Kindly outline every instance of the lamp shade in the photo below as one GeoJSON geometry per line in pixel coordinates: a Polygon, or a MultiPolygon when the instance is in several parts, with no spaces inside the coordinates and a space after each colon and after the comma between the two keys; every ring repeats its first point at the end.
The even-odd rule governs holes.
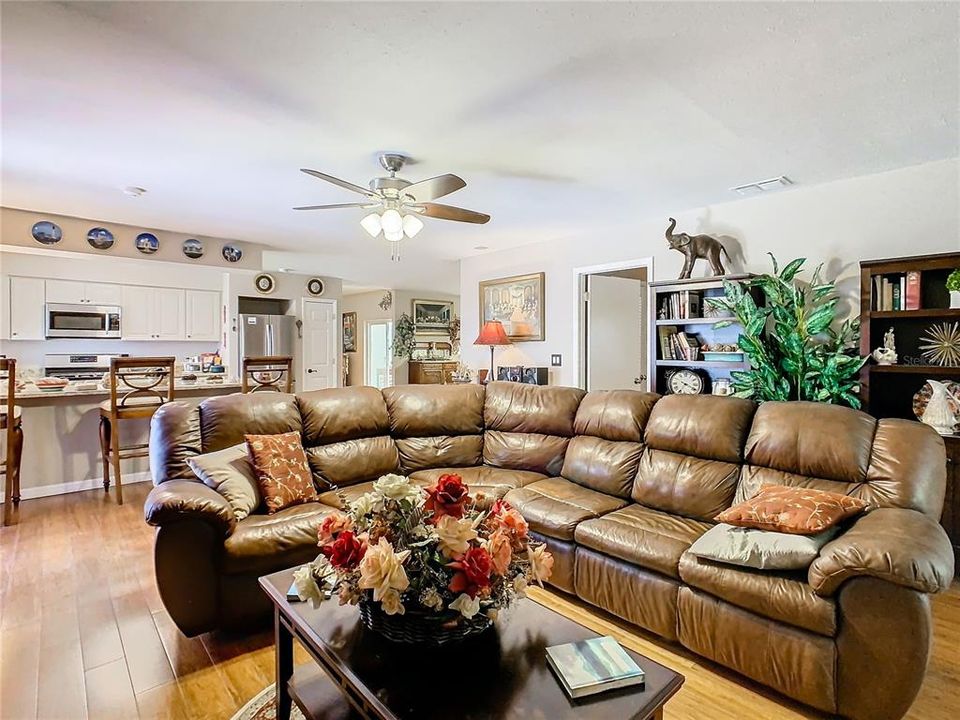
{"type": "Polygon", "coordinates": [[[481,329],[479,334],[473,344],[476,345],[486,345],[493,346],[508,345],[512,344],[501,322],[497,320],[485,322],[481,329]]]}

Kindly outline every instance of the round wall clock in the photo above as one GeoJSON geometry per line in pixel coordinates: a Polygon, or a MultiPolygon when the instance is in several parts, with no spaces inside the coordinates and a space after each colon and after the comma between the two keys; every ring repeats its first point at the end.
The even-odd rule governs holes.
{"type": "Polygon", "coordinates": [[[185,256],[191,259],[198,259],[204,255],[204,248],[202,242],[196,239],[191,239],[184,240],[182,247],[182,251],[185,256]]]}
{"type": "Polygon", "coordinates": [[[325,287],[324,282],[319,278],[315,277],[309,279],[306,284],[306,288],[308,293],[313,296],[319,296],[323,294],[325,287]]]}
{"type": "Polygon", "coordinates": [[[87,240],[90,245],[96,249],[101,250],[106,250],[111,248],[114,243],[114,237],[111,231],[102,227],[94,227],[89,230],[87,234],[87,240]]]}
{"type": "Polygon", "coordinates": [[[227,261],[233,263],[239,262],[243,255],[242,251],[238,246],[231,244],[225,244],[222,249],[222,257],[227,261]]]}
{"type": "Polygon", "coordinates": [[[673,373],[668,380],[668,386],[671,392],[677,394],[699,394],[703,393],[705,386],[704,378],[701,374],[693,370],[687,368],[683,368],[673,373]]]}
{"type": "Polygon", "coordinates": [[[254,283],[256,290],[262,294],[271,294],[275,289],[275,279],[269,273],[261,273],[255,277],[254,283]]]}
{"type": "Polygon", "coordinates": [[[159,240],[154,234],[147,232],[138,234],[135,240],[135,245],[138,251],[145,254],[152,254],[158,251],[160,244],[159,240]]]}
{"type": "Polygon", "coordinates": [[[39,221],[32,226],[32,235],[35,240],[46,245],[52,245],[61,241],[62,237],[62,230],[58,225],[50,221],[39,221]]]}

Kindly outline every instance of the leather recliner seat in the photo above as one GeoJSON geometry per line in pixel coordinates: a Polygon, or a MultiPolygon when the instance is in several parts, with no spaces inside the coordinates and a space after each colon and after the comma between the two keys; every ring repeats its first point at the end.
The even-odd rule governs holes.
{"type": "Polygon", "coordinates": [[[666,396],[630,391],[584,393],[579,389],[494,383],[487,386],[404,386],[385,389],[347,388],[288,395],[263,393],[210,398],[194,410],[176,402],[162,407],[151,421],[151,468],[156,486],[146,501],[146,520],[158,528],[154,561],[162,600],[179,628],[187,635],[254,622],[270,611],[256,577],[315,558],[317,524],[343,501],[360,496],[382,474],[401,471],[424,486],[453,471],[488,500],[504,496],[525,516],[535,537],[548,545],[555,558],[552,585],[817,709],[850,718],[902,718],[920,688],[929,655],[931,623],[928,594],[948,587],[953,575],[953,553],[939,522],[946,485],[943,441],[929,427],[905,420],[878,420],[855,410],[813,403],[765,403],[706,396],[666,396]],[[864,498],[873,508],[824,547],[807,571],[757,571],[701,560],[687,551],[720,511],[752,495],[764,484],[816,487],[864,498]],[[260,510],[238,522],[226,500],[196,479],[185,459],[243,442],[244,434],[295,431],[302,435],[321,500],[267,515],[260,510]]]}

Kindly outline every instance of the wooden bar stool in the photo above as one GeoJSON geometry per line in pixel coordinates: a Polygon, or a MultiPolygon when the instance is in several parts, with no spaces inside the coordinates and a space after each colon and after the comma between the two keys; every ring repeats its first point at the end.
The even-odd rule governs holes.
{"type": "Polygon", "coordinates": [[[110,372],[110,399],[100,404],[100,439],[103,467],[103,482],[105,492],[109,492],[111,463],[115,479],[117,503],[123,504],[120,460],[148,456],[148,442],[121,447],[119,436],[119,423],[124,420],[150,418],[158,408],[174,399],[175,357],[116,357],[111,359],[110,372]]]}
{"type": "Polygon", "coordinates": [[[242,362],[242,375],[241,379],[242,393],[262,391],[271,391],[291,393],[293,388],[292,365],[293,358],[289,356],[264,356],[262,357],[243,357],[242,362]]]}
{"type": "Polygon", "coordinates": [[[0,376],[5,376],[6,380],[5,392],[0,400],[0,429],[4,434],[5,457],[0,472],[4,479],[4,497],[3,526],[11,525],[15,512],[19,510],[20,494],[20,472],[23,437],[21,422],[21,408],[15,403],[16,385],[16,359],[0,358],[0,376]]]}

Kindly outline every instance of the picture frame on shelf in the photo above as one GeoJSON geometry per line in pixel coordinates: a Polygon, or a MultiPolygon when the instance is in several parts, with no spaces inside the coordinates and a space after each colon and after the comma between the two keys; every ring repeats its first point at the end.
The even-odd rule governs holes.
{"type": "Polygon", "coordinates": [[[545,273],[540,272],[520,275],[483,281],[479,283],[480,328],[488,321],[499,320],[503,325],[511,342],[522,342],[543,341],[545,337],[545,273]]]}
{"type": "Polygon", "coordinates": [[[342,353],[348,353],[357,352],[357,312],[344,312],[342,315],[342,353]]]}
{"type": "Polygon", "coordinates": [[[412,304],[412,314],[415,330],[419,334],[442,335],[448,335],[451,321],[453,316],[453,301],[448,301],[421,299],[413,299],[412,304]]]}

